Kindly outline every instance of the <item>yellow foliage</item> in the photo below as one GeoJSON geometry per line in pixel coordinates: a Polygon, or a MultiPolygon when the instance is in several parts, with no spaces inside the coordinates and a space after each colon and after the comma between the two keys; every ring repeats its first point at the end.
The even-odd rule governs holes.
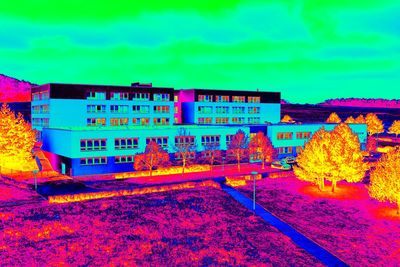
{"type": "Polygon", "coordinates": [[[355,119],[355,123],[361,124],[366,123],[364,116],[362,114],[360,115],[355,119]]]}
{"type": "Polygon", "coordinates": [[[346,123],[356,123],[356,122],[353,116],[351,116],[347,118],[345,122],[346,123]]]}
{"type": "MultiPolygon", "coordinates": [[[[171,166],[167,167],[161,167],[157,169],[152,171],[152,176],[166,175],[175,174],[181,174],[182,172],[182,166],[171,166]]],[[[149,176],[149,171],[137,171],[135,172],[118,173],[114,175],[115,180],[116,179],[122,179],[129,178],[142,177],[149,176]]],[[[211,169],[210,165],[191,165],[185,167],[185,171],[186,173],[199,172],[203,172],[210,171],[211,169]]]]}
{"type": "Polygon", "coordinates": [[[35,132],[31,128],[30,124],[25,122],[21,114],[15,115],[6,104],[3,104],[0,111],[0,166],[11,169],[18,170],[23,170],[32,167],[32,152],[31,152],[35,142],[35,132]]]}
{"type": "Polygon", "coordinates": [[[336,114],[338,113],[332,112],[326,121],[328,123],[340,123],[341,121],[340,117],[336,114]]]}
{"type": "Polygon", "coordinates": [[[400,133],[400,120],[395,120],[389,128],[389,132],[387,133],[394,134],[396,135],[396,138],[400,133]]]}
{"type": "Polygon", "coordinates": [[[367,126],[367,130],[369,135],[377,134],[385,132],[384,131],[384,126],[382,121],[378,118],[376,114],[372,113],[368,113],[365,119],[367,126]]]}
{"type": "Polygon", "coordinates": [[[392,203],[397,203],[398,207],[397,213],[400,214],[400,146],[397,146],[386,154],[379,160],[377,165],[375,169],[371,172],[370,177],[370,181],[369,192],[370,196],[380,201],[388,201],[392,203]]]}
{"type": "Polygon", "coordinates": [[[284,116],[281,120],[281,122],[288,123],[292,123],[295,121],[288,115],[284,115],[284,116]]]}
{"type": "Polygon", "coordinates": [[[326,132],[323,128],[316,132],[311,140],[306,144],[304,149],[297,158],[297,166],[294,166],[294,173],[299,179],[312,182],[318,185],[323,191],[325,179],[332,182],[332,192],[334,192],[337,182],[343,180],[350,182],[358,182],[362,180],[368,167],[363,161],[363,156],[360,150],[360,143],[357,135],[353,133],[347,124],[341,123],[331,132],[326,132]]]}

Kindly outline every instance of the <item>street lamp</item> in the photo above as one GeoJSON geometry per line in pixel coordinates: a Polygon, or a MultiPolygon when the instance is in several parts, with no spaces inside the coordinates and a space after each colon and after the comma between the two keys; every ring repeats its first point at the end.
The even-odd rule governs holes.
{"type": "Polygon", "coordinates": [[[253,175],[253,211],[255,211],[256,197],[256,177],[258,173],[259,172],[254,171],[252,172],[251,173],[252,177],[253,175]]]}

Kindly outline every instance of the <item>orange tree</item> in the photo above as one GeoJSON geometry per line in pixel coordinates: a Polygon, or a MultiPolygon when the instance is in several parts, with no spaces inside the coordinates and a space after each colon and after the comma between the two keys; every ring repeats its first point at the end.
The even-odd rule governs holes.
{"type": "Polygon", "coordinates": [[[236,133],[237,134],[233,135],[231,141],[228,146],[227,155],[228,157],[232,158],[237,161],[237,167],[240,172],[240,162],[248,156],[248,152],[249,138],[247,134],[243,131],[239,129],[236,133]]]}
{"type": "Polygon", "coordinates": [[[297,166],[294,166],[294,172],[299,179],[313,182],[319,185],[320,190],[323,190],[325,179],[332,183],[332,192],[335,192],[336,186],[338,181],[345,180],[349,182],[360,182],[364,176],[367,166],[363,161],[363,157],[360,148],[360,143],[357,135],[355,135],[347,124],[341,123],[331,132],[327,132],[323,129],[316,132],[311,140],[306,144],[304,149],[297,158],[297,166]]]}
{"type": "Polygon", "coordinates": [[[284,115],[284,116],[281,120],[281,122],[287,123],[291,123],[295,121],[288,115],[284,115]]]}
{"type": "Polygon", "coordinates": [[[35,131],[31,128],[30,124],[25,121],[20,113],[16,116],[14,112],[4,103],[0,110],[0,166],[3,166],[7,168],[19,170],[33,167],[32,164],[32,150],[36,140],[35,131]]]}
{"type": "Polygon", "coordinates": [[[356,123],[354,118],[355,117],[351,116],[347,118],[345,122],[346,123],[356,123]]]}
{"type": "Polygon", "coordinates": [[[365,118],[361,113],[356,119],[355,117],[355,123],[362,124],[362,123],[366,123],[365,118]]]}
{"type": "Polygon", "coordinates": [[[388,133],[393,134],[395,134],[397,139],[397,137],[400,133],[400,120],[395,120],[389,128],[388,131],[389,129],[388,133]]]}
{"type": "Polygon", "coordinates": [[[264,135],[264,133],[260,131],[252,138],[251,139],[249,145],[249,155],[255,159],[260,159],[262,163],[262,169],[266,168],[265,167],[265,162],[271,162],[273,157],[274,151],[274,149],[268,137],[264,135]]]}
{"type": "Polygon", "coordinates": [[[332,112],[326,121],[328,123],[340,123],[341,121],[340,117],[336,114],[338,113],[332,112]]]}
{"type": "Polygon", "coordinates": [[[195,136],[192,136],[189,131],[185,128],[179,128],[177,134],[175,138],[175,143],[173,144],[173,148],[177,159],[182,162],[182,173],[184,173],[184,171],[187,165],[188,165],[194,160],[197,146],[195,140],[195,136]]]}
{"type": "Polygon", "coordinates": [[[211,171],[215,162],[220,162],[222,154],[221,151],[219,143],[208,143],[204,145],[203,158],[204,161],[210,164],[211,168],[210,169],[211,171]]]}
{"type": "Polygon", "coordinates": [[[387,201],[397,204],[397,214],[400,215],[400,151],[400,147],[396,146],[393,150],[382,156],[377,165],[375,169],[371,171],[370,177],[370,181],[369,192],[370,196],[380,201],[387,201]]]}
{"type": "Polygon", "coordinates": [[[149,170],[150,177],[151,175],[152,177],[152,172],[154,168],[157,168],[163,166],[168,166],[170,162],[169,154],[159,146],[156,142],[152,141],[147,144],[147,145],[145,149],[145,152],[140,154],[135,155],[134,160],[134,168],[137,170],[149,170]]]}

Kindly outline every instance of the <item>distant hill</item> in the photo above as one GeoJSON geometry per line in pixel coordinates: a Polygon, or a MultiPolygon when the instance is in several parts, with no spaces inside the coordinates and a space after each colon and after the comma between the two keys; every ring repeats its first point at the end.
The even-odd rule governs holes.
{"type": "Polygon", "coordinates": [[[31,102],[31,87],[37,85],[23,80],[19,80],[2,74],[0,74],[0,102],[31,102]]]}
{"type": "Polygon", "coordinates": [[[340,98],[338,99],[330,99],[318,104],[318,105],[323,106],[342,106],[347,107],[345,106],[356,107],[363,107],[384,108],[400,108],[400,100],[375,99],[353,98],[340,98]]]}

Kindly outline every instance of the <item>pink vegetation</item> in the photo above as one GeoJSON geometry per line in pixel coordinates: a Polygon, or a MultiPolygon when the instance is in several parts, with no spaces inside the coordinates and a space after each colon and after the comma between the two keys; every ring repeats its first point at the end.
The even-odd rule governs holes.
{"type": "MultiPolygon", "coordinates": [[[[320,244],[328,250],[352,266],[374,266],[378,265],[395,266],[400,266],[400,217],[395,216],[396,208],[384,203],[379,203],[369,197],[365,185],[357,184],[339,183],[337,193],[333,194],[328,191],[322,194],[317,188],[294,178],[283,178],[279,179],[267,179],[257,182],[257,202],[286,222],[311,239],[320,244]]],[[[252,186],[249,185],[238,189],[252,197],[252,186]]]]}
{"type": "Polygon", "coordinates": [[[216,266],[224,265],[235,266],[241,265],[266,266],[322,266],[316,259],[297,246],[287,237],[244,208],[218,188],[204,187],[149,194],[62,204],[49,204],[44,201],[30,205],[0,208],[0,257],[2,266],[117,266],[185,266],[189,265],[216,266]]]}
{"type": "Polygon", "coordinates": [[[24,81],[23,81],[0,74],[0,102],[27,102],[31,101],[31,86],[34,85],[28,82],[24,81]]]}

